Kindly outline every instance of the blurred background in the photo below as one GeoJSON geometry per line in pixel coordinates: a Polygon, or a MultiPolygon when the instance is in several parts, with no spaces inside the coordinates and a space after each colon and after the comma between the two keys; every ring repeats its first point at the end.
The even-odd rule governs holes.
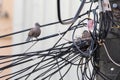
{"type": "MultiPolygon", "coordinates": [[[[14,0],[0,0],[0,35],[8,34],[9,33],[13,32],[13,27],[14,29],[13,24],[13,20],[14,22],[13,18],[13,14],[14,4],[14,0]]],[[[10,37],[2,38],[0,40],[0,46],[9,45],[7,44],[12,44],[12,39],[13,41],[12,36],[8,36],[10,37]]],[[[14,49],[11,48],[3,48],[5,49],[0,49],[0,55],[6,54],[4,55],[8,54],[12,54],[12,50],[14,49]]],[[[6,73],[10,73],[12,71],[9,69],[5,70],[4,72],[0,73],[0,75],[2,75],[6,73]]],[[[6,65],[4,64],[5,65],[0,65],[0,67],[6,65]]],[[[2,61],[3,60],[0,61],[1,63],[2,61]]]]}

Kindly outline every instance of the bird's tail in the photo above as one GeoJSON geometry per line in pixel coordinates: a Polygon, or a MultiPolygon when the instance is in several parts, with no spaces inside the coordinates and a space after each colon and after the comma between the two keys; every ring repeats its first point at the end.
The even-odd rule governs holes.
{"type": "Polygon", "coordinates": [[[27,41],[25,42],[30,41],[31,37],[29,35],[26,40],[27,41]]]}

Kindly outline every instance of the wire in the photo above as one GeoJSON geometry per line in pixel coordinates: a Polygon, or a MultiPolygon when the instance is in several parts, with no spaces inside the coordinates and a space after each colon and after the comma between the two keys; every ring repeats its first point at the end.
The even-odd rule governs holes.
{"type": "MultiPolygon", "coordinates": [[[[41,68],[38,68],[38,69],[33,72],[35,72],[39,70],[41,68]]],[[[26,74],[27,75],[30,73],[26,74]]],[[[63,64],[62,62],[61,64],[63,64]]],[[[57,63],[56,62],[56,64],[57,64],[57,63]]],[[[57,66],[56,67],[57,69],[57,66]]],[[[40,75],[41,75],[41,74],[40,73],[40,75]]],[[[25,76],[25,75],[24,74],[24,76],[25,76]]],[[[22,77],[21,76],[21,78],[22,78],[22,77]]],[[[20,78],[19,77],[19,79],[20,79],[20,78]]]]}
{"type": "Polygon", "coordinates": [[[69,68],[67,70],[59,80],[60,80],[65,77],[66,74],[68,73],[72,66],[72,64],[70,64],[69,68]]]}
{"type": "MultiPolygon", "coordinates": [[[[51,72],[52,75],[59,71],[60,70],[64,67],[70,63],[66,63],[62,66],[57,70],[55,70],[52,74],[51,72]]],[[[43,80],[50,76],[49,74],[48,76],[47,76],[41,79],[43,79],[43,80]]],[[[34,79],[35,80],[38,78],[39,78],[39,76],[34,79]]],[[[77,59],[75,58],[71,60],[77,59]]]]}
{"type": "Polygon", "coordinates": [[[90,62],[92,63],[93,68],[98,76],[100,76],[102,79],[107,80],[113,80],[111,79],[99,70],[99,68],[96,63],[95,61],[90,62]]]}
{"type": "MultiPolygon", "coordinates": [[[[113,16],[110,5],[109,4],[109,0],[108,1],[108,2],[104,4],[108,5],[108,6],[106,9],[105,7],[102,3],[102,1],[100,0],[99,1],[99,5],[100,3],[99,7],[101,8],[100,15],[100,19],[99,32],[99,39],[102,40],[106,38],[108,34],[109,30],[110,30],[114,23],[113,18],[113,16]]],[[[105,2],[103,2],[103,3],[104,3],[105,2]]]]}
{"type": "MultiPolygon", "coordinates": [[[[32,28],[28,28],[30,29],[27,29],[15,32],[3,35],[0,36],[0,38],[2,38],[13,35],[20,33],[22,33],[30,30],[32,28]]],[[[59,21],[55,21],[57,22],[52,22],[47,24],[41,25],[41,29],[43,27],[51,26],[49,25],[54,25],[60,23],[59,21]]],[[[79,19],[80,17],[85,15],[91,12],[93,10],[89,11],[88,11],[78,16],[79,19]]],[[[63,21],[67,21],[72,19],[74,18],[71,18],[67,19],[63,20],[63,21]]]]}
{"type": "Polygon", "coordinates": [[[104,48],[110,61],[117,66],[120,67],[120,64],[116,63],[111,57],[109,53],[105,44],[104,42],[103,44],[104,48]]]}
{"type": "MultiPolygon", "coordinates": [[[[63,35],[55,44],[52,48],[54,48],[57,44],[62,38],[65,34],[63,34],[63,35]]],[[[68,28],[67,31],[65,31],[66,34],[67,32],[72,26],[73,25],[72,23],[71,27],[68,28]]],[[[35,67],[33,71],[37,68],[35,67]]],[[[50,52],[51,51],[47,52],[50,53],[50,52]]],[[[27,76],[26,80],[28,78],[27,76]]],[[[51,68],[52,68],[52,67],[51,66],[51,68]]],[[[50,70],[51,70],[51,69],[50,68],[50,70]]]]}
{"type": "MultiPolygon", "coordinates": [[[[6,75],[7,76],[9,76],[15,74],[20,71],[22,71],[20,70],[18,71],[17,71],[13,73],[6,75]]],[[[34,64],[28,67],[29,70],[29,67],[31,68],[39,63],[41,63],[39,62],[35,64],[34,64]]],[[[47,60],[51,59],[53,58],[48,58],[50,59],[47,59],[43,61],[40,61],[43,62],[47,60]]],[[[5,77],[5,76],[1,76],[0,78],[5,77]]],[[[40,58],[40,57],[39,56],[39,58],[40,58]]],[[[27,67],[26,66],[26,68],[27,68],[27,67]]],[[[24,69],[23,68],[23,70],[24,70],[24,69]]]]}
{"type": "Polygon", "coordinates": [[[51,35],[46,36],[41,38],[39,38],[36,40],[32,40],[27,42],[23,42],[10,45],[2,46],[0,46],[0,48],[5,48],[17,46],[21,45],[32,42],[37,41],[39,41],[49,39],[60,35],[64,34],[69,31],[73,30],[75,26],[79,26],[77,25],[73,26],[72,28],[72,25],[70,29],[65,31],[58,34],[58,33],[51,35]]]}
{"type": "Polygon", "coordinates": [[[1,59],[6,58],[4,59],[8,58],[7,59],[9,58],[22,56],[25,57],[30,56],[34,56],[45,55],[47,54],[39,54],[45,52],[52,50],[59,50],[63,49],[70,48],[73,46],[71,45],[67,47],[58,48],[58,47],[69,44],[72,44],[72,42],[65,42],[67,43],[63,43],[56,46],[57,47],[53,49],[51,48],[47,49],[38,51],[28,52],[24,54],[25,53],[21,53],[12,55],[0,55],[0,58],[3,58],[1,59]]]}
{"type": "Polygon", "coordinates": [[[73,19],[72,19],[69,21],[65,22],[61,19],[61,15],[60,4],[60,0],[57,0],[57,9],[58,19],[61,24],[69,24],[73,23],[78,19],[79,15],[80,14],[86,0],[82,0],[82,1],[77,12],[76,13],[76,14],[73,19]]]}

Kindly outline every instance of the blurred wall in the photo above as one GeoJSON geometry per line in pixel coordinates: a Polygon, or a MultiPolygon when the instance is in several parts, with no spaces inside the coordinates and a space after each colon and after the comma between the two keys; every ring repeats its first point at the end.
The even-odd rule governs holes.
{"type": "MultiPolygon", "coordinates": [[[[0,35],[2,35],[7,34],[12,32],[13,26],[13,6],[14,0],[0,0],[0,35]]],[[[10,36],[11,37],[0,38],[0,46],[8,45],[12,43],[12,37],[10,36]]],[[[3,48],[5,49],[0,49],[0,55],[2,55],[11,54],[12,52],[12,48],[3,48]]],[[[2,71],[0,74],[1,75],[7,73],[11,72],[10,71],[10,69],[9,69],[2,71]]],[[[5,64],[4,65],[0,65],[0,67],[4,66],[5,64]]],[[[0,60],[1,63],[3,60],[0,60]]],[[[3,78],[2,80],[4,80],[3,78]]]]}
{"type": "MultiPolygon", "coordinates": [[[[0,35],[5,35],[3,34],[11,33],[13,28],[13,1],[15,0],[3,0],[2,3],[2,5],[0,9],[0,35]]],[[[5,38],[1,38],[0,41],[1,39],[0,43],[1,47],[3,45],[11,44],[12,37],[7,37],[5,38]]],[[[0,50],[0,53],[6,54],[10,54],[11,51],[10,48],[6,50],[6,48],[4,52],[4,50],[0,50]]]]}

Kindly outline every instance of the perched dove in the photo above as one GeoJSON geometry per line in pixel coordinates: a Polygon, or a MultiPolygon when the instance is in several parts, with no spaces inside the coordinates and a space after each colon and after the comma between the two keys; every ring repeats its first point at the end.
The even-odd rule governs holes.
{"type": "Polygon", "coordinates": [[[28,36],[26,40],[26,41],[30,41],[30,39],[35,38],[37,38],[41,33],[40,27],[39,23],[35,23],[35,27],[33,29],[32,27],[28,34],[28,36]]]}
{"type": "Polygon", "coordinates": [[[90,33],[86,30],[84,30],[82,34],[82,39],[89,39],[91,37],[90,33]]]}

